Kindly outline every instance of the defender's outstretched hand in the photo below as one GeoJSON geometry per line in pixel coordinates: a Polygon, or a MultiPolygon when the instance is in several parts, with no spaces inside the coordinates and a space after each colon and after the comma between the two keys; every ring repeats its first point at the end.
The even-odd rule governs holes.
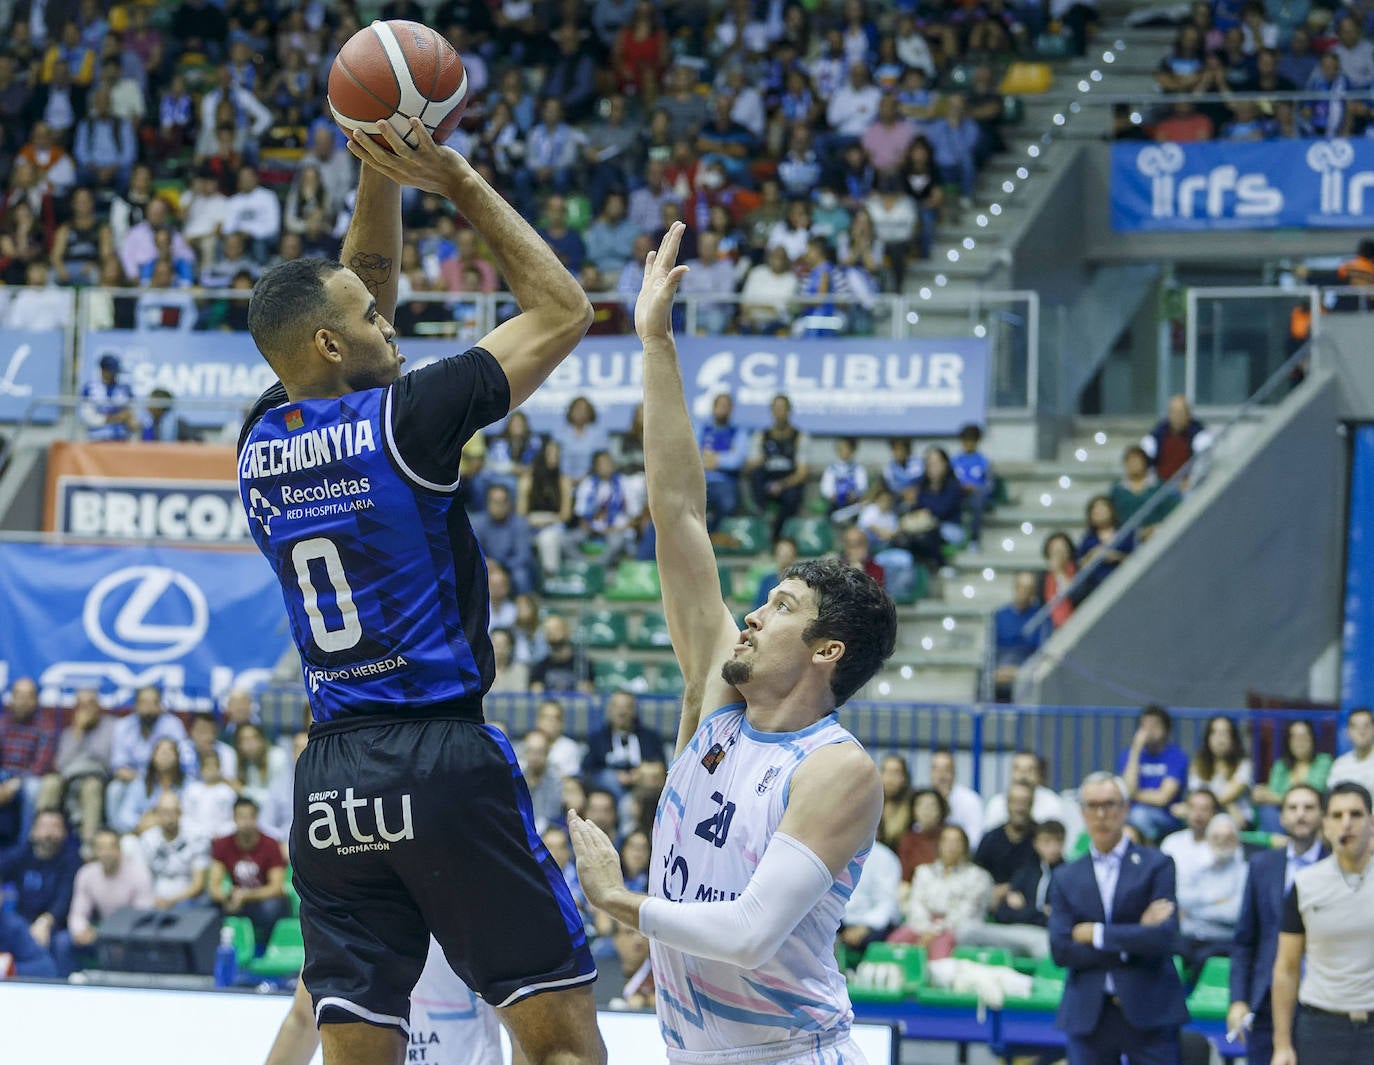
{"type": "Polygon", "coordinates": [[[672,338],[671,311],[679,282],[688,271],[688,266],[675,264],[685,226],[680,220],[670,226],[657,251],[650,251],[646,259],[643,282],[635,307],[635,329],[641,341],[672,338]]]}
{"type": "Polygon", "coordinates": [[[388,152],[366,134],[355,130],[350,136],[348,148],[355,157],[397,183],[438,194],[449,195],[454,181],[472,172],[470,165],[459,153],[444,145],[436,144],[424,124],[417,118],[408,118],[409,132],[404,139],[388,121],[380,123],[382,135],[392,150],[388,152]]]}
{"type": "Polygon", "coordinates": [[[579,882],[588,901],[594,906],[602,909],[615,891],[624,889],[624,881],[619,857],[612,842],[597,825],[579,816],[575,811],[568,810],[568,831],[575,856],[579,882]]]}

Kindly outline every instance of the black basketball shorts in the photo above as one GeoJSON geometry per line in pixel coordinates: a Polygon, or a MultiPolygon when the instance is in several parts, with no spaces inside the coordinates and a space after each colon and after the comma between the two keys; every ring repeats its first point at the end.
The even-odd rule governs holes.
{"type": "Polygon", "coordinates": [[[592,982],[597,977],[580,916],[562,874],[537,834],[529,794],[510,743],[498,729],[473,719],[387,717],[316,725],[296,767],[291,848],[306,957],[303,977],[320,1023],[363,1021],[408,1032],[409,995],[423,968],[432,933],[454,971],[492,1006],[504,1007],[538,993],[592,982]]]}

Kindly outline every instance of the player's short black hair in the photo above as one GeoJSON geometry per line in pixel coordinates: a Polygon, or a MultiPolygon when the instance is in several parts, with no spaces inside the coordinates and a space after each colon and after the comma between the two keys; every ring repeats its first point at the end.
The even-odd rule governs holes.
{"type": "Polygon", "coordinates": [[[1374,811],[1374,801],[1369,790],[1362,785],[1353,781],[1344,781],[1334,786],[1330,791],[1327,797],[1327,805],[1339,795],[1354,795],[1359,798],[1367,815],[1374,811]]]}
{"type": "Polygon", "coordinates": [[[807,642],[824,637],[844,642],[845,649],[831,677],[830,687],[837,706],[845,702],[874,675],[895,649],[897,616],[895,604],[872,577],[836,558],[794,562],[783,574],[783,579],[796,578],[811,588],[816,601],[817,615],[802,634],[807,642]]]}
{"type": "Polygon", "coordinates": [[[255,284],[248,308],[248,326],[250,334],[263,357],[275,368],[298,351],[304,337],[330,321],[331,311],[325,292],[325,284],[331,275],[345,268],[336,260],[306,257],[283,262],[266,271],[255,284]]]}

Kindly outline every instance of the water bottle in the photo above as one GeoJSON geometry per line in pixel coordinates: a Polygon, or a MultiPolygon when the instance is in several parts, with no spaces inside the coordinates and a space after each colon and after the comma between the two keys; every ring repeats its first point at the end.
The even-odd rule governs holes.
{"type": "Polygon", "coordinates": [[[236,985],[238,977],[237,954],[234,943],[234,930],[224,926],[221,930],[220,943],[215,953],[214,970],[214,979],[216,987],[231,987],[236,985]]]}

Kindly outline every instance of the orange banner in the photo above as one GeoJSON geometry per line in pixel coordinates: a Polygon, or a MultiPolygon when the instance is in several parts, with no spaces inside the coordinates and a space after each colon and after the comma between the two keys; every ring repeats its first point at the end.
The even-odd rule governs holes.
{"type": "Polygon", "coordinates": [[[238,497],[235,455],[233,446],[186,443],[64,442],[51,444],[48,457],[45,529],[82,537],[177,541],[196,543],[231,543],[248,539],[247,523],[238,497]]]}

